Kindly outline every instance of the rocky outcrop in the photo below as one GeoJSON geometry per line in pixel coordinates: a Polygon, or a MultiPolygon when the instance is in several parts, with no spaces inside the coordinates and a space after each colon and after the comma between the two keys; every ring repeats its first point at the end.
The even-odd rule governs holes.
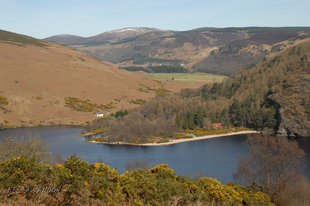
{"type": "Polygon", "coordinates": [[[280,93],[273,94],[268,97],[273,103],[278,105],[276,109],[278,110],[278,121],[279,125],[278,134],[287,136],[296,137],[310,137],[310,90],[310,74],[302,74],[294,75],[295,80],[292,86],[291,84],[280,93]]]}

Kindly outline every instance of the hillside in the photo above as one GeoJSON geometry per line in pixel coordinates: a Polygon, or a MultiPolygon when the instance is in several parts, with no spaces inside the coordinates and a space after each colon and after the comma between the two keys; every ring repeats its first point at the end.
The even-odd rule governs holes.
{"type": "MultiPolygon", "coordinates": [[[[136,61],[145,60],[150,57],[158,59],[158,62],[145,62],[144,66],[151,65],[159,65],[162,60],[178,60],[185,67],[193,71],[198,72],[213,73],[225,75],[231,75],[238,69],[259,63],[264,59],[273,56],[273,54],[293,45],[306,38],[310,38],[310,27],[282,27],[278,28],[266,27],[224,28],[200,28],[187,31],[166,31],[139,27],[137,28],[130,28],[107,32],[96,36],[85,38],[79,41],[66,40],[66,36],[59,36],[48,38],[49,40],[69,45],[78,50],[96,57],[102,60],[121,65],[121,66],[136,65],[136,61]]],[[[169,65],[168,61],[164,64],[169,65]]]]}
{"type": "MultiPolygon", "coordinates": [[[[137,90],[142,86],[139,84],[145,85],[153,89],[159,89],[162,87],[161,83],[129,72],[120,70],[114,65],[100,60],[84,53],[79,52],[69,47],[1,30],[0,41],[0,122],[4,125],[23,125],[27,126],[32,125],[67,123],[68,124],[78,124],[85,121],[94,119],[94,113],[98,111],[104,113],[117,111],[123,109],[128,109],[138,106],[136,99],[147,100],[155,97],[157,91],[143,92],[137,90]]],[[[164,83],[164,88],[176,93],[185,85],[171,82],[164,83]]],[[[198,87],[189,85],[186,87],[198,87]]]]}
{"type": "Polygon", "coordinates": [[[215,95],[217,95],[229,97],[230,105],[229,110],[231,123],[268,131],[268,129],[275,130],[277,134],[301,137],[310,137],[310,123],[309,107],[310,81],[310,66],[309,62],[310,52],[310,41],[306,38],[299,41],[300,43],[275,55],[268,60],[257,65],[239,70],[228,79],[213,90],[215,95]],[[234,88],[230,91],[230,86],[234,88]]]}
{"type": "Polygon", "coordinates": [[[242,40],[235,40],[220,48],[211,52],[209,56],[197,64],[193,65],[192,69],[197,70],[195,71],[227,75],[231,75],[239,69],[241,68],[250,67],[259,63],[264,59],[267,59],[273,56],[278,52],[282,51],[288,48],[299,44],[302,40],[310,38],[310,31],[295,32],[275,31],[270,30],[268,31],[264,31],[254,35],[249,38],[242,40]]]}
{"type": "Polygon", "coordinates": [[[239,70],[228,78],[224,79],[221,83],[207,84],[197,89],[184,89],[178,94],[160,96],[142,106],[137,110],[113,125],[109,124],[107,119],[94,123],[88,124],[84,130],[89,131],[103,127],[105,128],[101,139],[96,141],[114,142],[139,143],[167,142],[171,139],[191,138],[195,136],[202,136],[212,134],[225,133],[242,128],[251,128],[267,134],[276,134],[295,137],[310,137],[310,109],[309,105],[310,99],[310,41],[305,39],[300,44],[296,45],[257,65],[239,70]],[[224,128],[216,130],[211,128],[213,123],[223,123],[224,128]]]}
{"type": "MultiPolygon", "coordinates": [[[[258,116],[253,111],[258,111],[261,107],[263,112],[262,118],[266,121],[261,127],[272,127],[278,134],[301,137],[310,137],[310,113],[309,109],[310,95],[310,66],[309,62],[310,52],[310,40],[304,39],[301,43],[276,55],[269,60],[250,68],[246,68],[238,71],[221,85],[225,95],[224,85],[237,85],[234,94],[230,99],[235,99],[239,101],[242,108],[246,108],[246,104],[251,103],[250,109],[243,120],[247,126],[253,127],[257,127],[258,116]],[[271,114],[270,109],[271,107],[275,108],[275,113],[273,117],[277,120],[273,123],[267,119],[271,114]],[[248,102],[249,98],[256,101],[248,102]]],[[[218,88],[217,93],[221,91],[218,88]]]]}

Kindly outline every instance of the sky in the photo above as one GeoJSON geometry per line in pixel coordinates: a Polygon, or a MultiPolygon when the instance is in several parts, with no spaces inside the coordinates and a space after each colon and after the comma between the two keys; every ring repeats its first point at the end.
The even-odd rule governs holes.
{"type": "Polygon", "coordinates": [[[151,27],[164,30],[172,30],[183,31],[203,27],[235,27],[258,26],[270,26],[274,27],[291,26],[310,26],[310,0],[208,0],[132,0],[128,1],[124,0],[0,0],[0,29],[26,35],[37,38],[43,39],[54,35],[67,34],[88,37],[100,34],[107,31],[131,27],[151,27]]]}

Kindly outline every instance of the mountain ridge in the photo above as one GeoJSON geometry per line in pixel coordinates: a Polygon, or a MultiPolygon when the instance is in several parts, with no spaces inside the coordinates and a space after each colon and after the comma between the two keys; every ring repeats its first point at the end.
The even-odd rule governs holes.
{"type": "MultiPolygon", "coordinates": [[[[216,73],[217,74],[231,75],[238,69],[261,62],[265,58],[269,58],[273,54],[293,45],[297,41],[310,37],[310,27],[240,27],[221,28],[203,27],[185,31],[153,30],[147,30],[143,33],[130,33],[133,27],[114,31],[121,31],[122,34],[127,33],[127,36],[119,36],[117,32],[107,34],[107,31],[104,38],[97,35],[96,39],[87,39],[88,43],[76,42],[78,44],[70,46],[77,50],[91,55],[105,61],[111,62],[120,66],[132,65],[136,60],[143,59],[152,58],[176,60],[181,61],[184,67],[194,72],[216,73]],[[228,62],[236,58],[236,54],[238,57],[233,64],[236,65],[231,69],[228,62]],[[241,42],[246,42],[247,46],[243,46],[240,50],[241,42]],[[240,51],[237,53],[231,53],[227,48],[236,51],[240,51]],[[228,50],[225,54],[221,51],[228,50]],[[217,53],[217,55],[211,55],[217,53]]],[[[145,66],[150,65],[149,61],[145,66]]],[[[151,63],[156,65],[156,62],[151,63]]]]}

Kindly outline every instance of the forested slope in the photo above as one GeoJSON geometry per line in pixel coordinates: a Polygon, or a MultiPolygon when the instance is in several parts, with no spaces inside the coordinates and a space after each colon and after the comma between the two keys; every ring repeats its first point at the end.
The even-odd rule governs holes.
{"type": "MultiPolygon", "coordinates": [[[[159,95],[153,100],[145,104],[125,117],[121,118],[118,122],[109,126],[103,134],[105,141],[112,142],[147,142],[155,136],[170,137],[175,137],[179,135],[180,130],[185,129],[195,130],[199,129],[205,131],[211,130],[211,123],[222,122],[226,128],[237,127],[246,127],[251,128],[269,133],[276,133],[280,127],[280,132],[286,135],[285,131],[289,134],[294,134],[298,136],[309,136],[309,54],[310,50],[309,42],[306,42],[283,52],[271,59],[253,67],[240,70],[229,78],[220,83],[214,83],[212,86],[207,84],[198,89],[183,89],[180,93],[171,95],[159,95]]],[[[102,122],[107,121],[103,119],[102,122]]]]}

